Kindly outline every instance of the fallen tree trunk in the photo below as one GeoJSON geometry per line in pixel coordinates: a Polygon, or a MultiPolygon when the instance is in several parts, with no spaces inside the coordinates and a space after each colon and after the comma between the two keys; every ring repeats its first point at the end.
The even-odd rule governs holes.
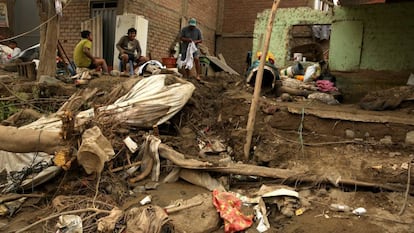
{"type": "Polygon", "coordinates": [[[16,124],[21,118],[25,119],[29,118],[36,119],[36,120],[42,117],[44,115],[40,113],[33,109],[24,109],[10,116],[5,120],[2,123],[5,125],[11,126],[12,125],[16,125],[16,124]]]}
{"type": "Polygon", "coordinates": [[[299,175],[298,173],[290,170],[266,167],[247,164],[240,164],[230,163],[224,167],[216,166],[208,162],[203,162],[198,160],[192,159],[185,159],[184,155],[174,150],[168,146],[164,144],[159,144],[159,153],[161,157],[171,160],[175,164],[183,168],[192,169],[200,169],[218,172],[229,174],[252,175],[265,177],[274,178],[286,179],[290,177],[299,175]]]}
{"type": "Polygon", "coordinates": [[[0,126],[0,150],[18,153],[41,152],[45,152],[49,154],[53,154],[57,151],[64,148],[65,143],[61,138],[60,132],[56,132],[43,130],[27,129],[19,129],[14,127],[4,126],[0,126]]]}
{"type": "Polygon", "coordinates": [[[75,93],[61,106],[57,112],[64,111],[70,111],[75,112],[73,111],[78,111],[83,104],[97,93],[98,89],[96,88],[87,88],[78,91],[75,93]]]}
{"type": "MultiPolygon", "coordinates": [[[[231,163],[224,167],[213,166],[211,163],[190,159],[186,159],[184,155],[176,151],[164,144],[159,144],[159,155],[164,158],[172,161],[176,165],[180,167],[190,169],[205,170],[229,174],[250,175],[271,178],[282,179],[288,182],[308,182],[316,184],[331,184],[335,186],[345,186],[358,187],[373,188],[392,191],[403,192],[406,188],[406,184],[385,184],[362,181],[350,179],[339,179],[334,182],[328,177],[307,174],[303,173],[299,173],[291,170],[274,168],[245,164],[231,163]]],[[[414,189],[411,188],[410,194],[414,194],[414,189]]]]}

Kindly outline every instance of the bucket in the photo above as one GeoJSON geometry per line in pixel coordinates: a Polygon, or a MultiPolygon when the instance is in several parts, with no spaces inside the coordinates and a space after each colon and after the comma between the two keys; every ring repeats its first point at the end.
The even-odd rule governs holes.
{"type": "Polygon", "coordinates": [[[166,68],[176,68],[177,66],[176,62],[177,60],[176,58],[172,57],[168,57],[166,58],[162,58],[162,62],[164,66],[165,64],[166,68]]]}
{"type": "Polygon", "coordinates": [[[280,73],[281,76],[285,76],[292,77],[296,75],[302,75],[304,74],[304,70],[303,66],[299,63],[297,63],[297,64],[281,70],[280,73]]]}
{"type": "Polygon", "coordinates": [[[302,61],[302,57],[303,57],[302,53],[294,53],[293,56],[293,60],[296,61],[302,61]]]}

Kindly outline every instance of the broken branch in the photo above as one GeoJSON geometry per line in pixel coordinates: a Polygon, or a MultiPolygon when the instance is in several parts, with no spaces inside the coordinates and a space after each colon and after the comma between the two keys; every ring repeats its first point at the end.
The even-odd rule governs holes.
{"type": "Polygon", "coordinates": [[[110,214],[111,212],[112,211],[98,209],[96,208],[86,208],[84,209],[74,210],[60,213],[54,214],[50,216],[39,220],[15,232],[16,233],[21,233],[26,231],[36,225],[62,215],[74,214],[86,212],[94,212],[100,214],[110,214]]]}

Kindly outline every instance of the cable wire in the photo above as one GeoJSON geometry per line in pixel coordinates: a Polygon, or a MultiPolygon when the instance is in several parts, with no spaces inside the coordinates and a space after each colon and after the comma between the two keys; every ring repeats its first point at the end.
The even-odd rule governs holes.
{"type": "MultiPolygon", "coordinates": [[[[33,32],[39,29],[44,25],[48,23],[57,16],[59,15],[57,14],[55,14],[47,20],[36,27],[28,31],[12,37],[1,40],[0,41],[0,42],[4,42],[16,39],[17,38],[24,36],[33,32]]],[[[72,0],[69,0],[62,9],[62,11],[70,4],[72,0]]]]}

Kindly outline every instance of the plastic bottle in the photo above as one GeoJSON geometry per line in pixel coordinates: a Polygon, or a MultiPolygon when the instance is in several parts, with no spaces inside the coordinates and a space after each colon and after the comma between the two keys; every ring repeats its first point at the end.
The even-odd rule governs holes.
{"type": "Polygon", "coordinates": [[[340,204],[332,204],[331,203],[330,208],[332,211],[343,212],[350,212],[352,210],[349,206],[340,204]]]}
{"type": "Polygon", "coordinates": [[[365,208],[361,207],[355,209],[351,212],[354,214],[360,216],[366,214],[367,210],[365,208]]]}

